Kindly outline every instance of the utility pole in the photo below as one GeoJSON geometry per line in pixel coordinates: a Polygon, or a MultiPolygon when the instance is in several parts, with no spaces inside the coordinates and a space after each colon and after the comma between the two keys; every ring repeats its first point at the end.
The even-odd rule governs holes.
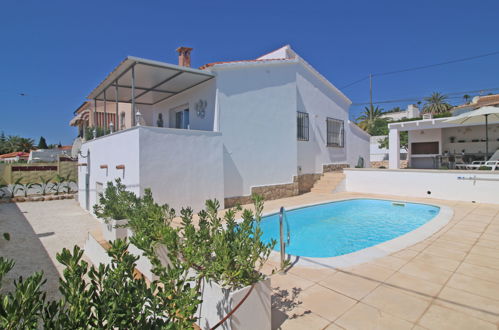
{"type": "Polygon", "coordinates": [[[370,72],[369,76],[370,90],[370,108],[372,111],[373,107],[372,94],[372,75],[370,72]]]}

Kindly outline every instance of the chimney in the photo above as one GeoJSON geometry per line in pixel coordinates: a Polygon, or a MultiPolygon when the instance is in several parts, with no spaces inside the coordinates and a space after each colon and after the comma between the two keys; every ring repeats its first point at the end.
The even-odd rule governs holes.
{"type": "Polygon", "coordinates": [[[183,66],[190,67],[191,65],[190,54],[192,50],[192,48],[186,47],[180,47],[176,49],[179,55],[179,59],[178,64],[179,66],[183,66]]]}

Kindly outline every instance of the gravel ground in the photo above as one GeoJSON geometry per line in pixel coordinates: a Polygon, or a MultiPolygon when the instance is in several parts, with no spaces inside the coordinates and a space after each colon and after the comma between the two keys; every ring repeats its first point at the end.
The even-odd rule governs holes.
{"type": "Polygon", "coordinates": [[[57,262],[55,255],[64,248],[72,249],[75,244],[83,247],[89,231],[100,225],[98,221],[80,207],[75,200],[55,200],[57,201],[14,203],[0,204],[0,233],[8,232],[11,237],[10,241],[0,240],[0,256],[16,260],[15,266],[4,281],[10,283],[12,279],[20,276],[27,277],[36,271],[43,270],[47,283],[44,285],[50,299],[58,295],[58,281],[64,267],[57,262]]]}

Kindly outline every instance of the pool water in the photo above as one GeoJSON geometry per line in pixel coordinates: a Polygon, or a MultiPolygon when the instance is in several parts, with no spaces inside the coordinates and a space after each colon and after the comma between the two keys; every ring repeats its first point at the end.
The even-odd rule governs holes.
{"type": "MultiPolygon", "coordinates": [[[[434,218],[439,212],[439,208],[430,205],[411,203],[400,203],[391,201],[370,199],[354,199],[343,201],[335,202],[286,211],[284,230],[286,239],[289,231],[290,242],[286,246],[286,254],[309,257],[334,257],[354,252],[390,240],[414,230],[434,218]]],[[[272,239],[279,241],[279,214],[263,217],[261,224],[263,233],[262,240],[267,243],[272,239]]],[[[274,249],[279,251],[278,243],[274,249]]]]}

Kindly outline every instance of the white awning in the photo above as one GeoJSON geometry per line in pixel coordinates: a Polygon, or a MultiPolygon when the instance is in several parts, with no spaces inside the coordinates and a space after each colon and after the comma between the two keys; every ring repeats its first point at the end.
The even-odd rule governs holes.
{"type": "Polygon", "coordinates": [[[94,99],[100,101],[116,101],[126,103],[132,103],[132,88],[135,88],[134,97],[135,104],[153,105],[166,99],[213,78],[213,74],[202,70],[134,57],[129,56],[123,61],[88,95],[88,99],[94,99]]]}

